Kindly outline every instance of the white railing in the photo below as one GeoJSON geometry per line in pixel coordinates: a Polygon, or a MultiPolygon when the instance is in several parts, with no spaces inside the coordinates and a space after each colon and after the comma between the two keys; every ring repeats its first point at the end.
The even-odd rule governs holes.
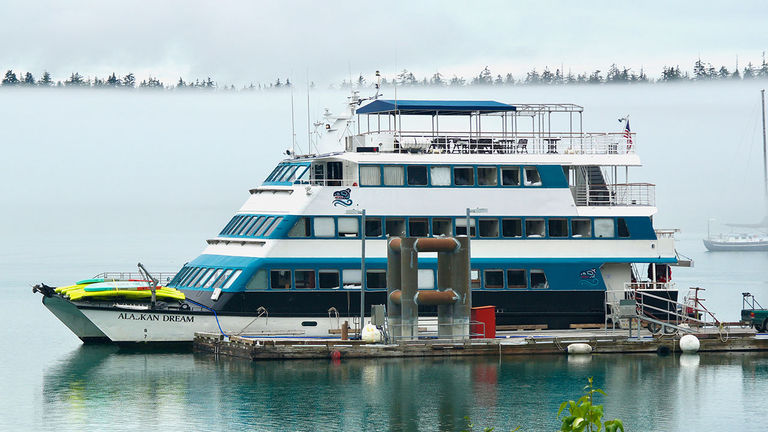
{"type": "MultiPolygon", "coordinates": [[[[623,133],[534,133],[456,132],[445,132],[435,133],[423,131],[398,132],[394,131],[384,131],[380,132],[368,132],[357,136],[347,137],[346,151],[356,151],[358,146],[367,140],[357,138],[369,135],[382,135],[387,137],[386,141],[391,141],[394,135],[394,145],[390,148],[378,148],[377,151],[388,152],[456,153],[466,153],[481,154],[485,153],[506,154],[620,154],[635,153],[634,134],[631,141],[626,138],[623,133]]],[[[377,141],[374,137],[371,142],[377,141]]]]}
{"type": "Polygon", "coordinates": [[[573,186],[571,188],[577,206],[631,206],[635,205],[648,206],[655,206],[655,185],[648,183],[627,183],[625,184],[597,184],[573,186]]]}
{"type": "MultiPolygon", "coordinates": [[[[145,280],[144,276],[138,272],[103,272],[94,276],[93,279],[118,280],[116,281],[127,280],[145,280]]],[[[164,284],[170,282],[176,274],[176,272],[151,272],[150,275],[156,279],[157,279],[160,284],[164,284]]]]}
{"type": "Polygon", "coordinates": [[[296,182],[296,184],[306,184],[316,186],[330,186],[334,187],[343,186],[357,186],[356,180],[350,179],[311,179],[308,181],[296,182]]]}

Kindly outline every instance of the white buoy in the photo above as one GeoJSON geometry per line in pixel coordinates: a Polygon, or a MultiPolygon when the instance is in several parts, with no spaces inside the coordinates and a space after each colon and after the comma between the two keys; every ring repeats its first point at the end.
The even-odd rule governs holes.
{"type": "Polygon", "coordinates": [[[375,326],[371,324],[366,324],[362,332],[362,340],[366,342],[372,343],[377,342],[381,342],[383,338],[382,332],[375,326]]]}
{"type": "Polygon", "coordinates": [[[696,336],[689,334],[682,336],[679,342],[680,349],[684,353],[695,353],[699,350],[700,346],[700,342],[696,336]]]}
{"type": "Polygon", "coordinates": [[[583,343],[574,343],[567,346],[567,350],[568,354],[591,354],[592,350],[591,344],[583,343]]]}

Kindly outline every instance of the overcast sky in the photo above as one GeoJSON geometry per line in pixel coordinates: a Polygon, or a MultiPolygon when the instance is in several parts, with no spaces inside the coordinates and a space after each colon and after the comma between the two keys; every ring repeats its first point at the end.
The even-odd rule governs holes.
{"type": "Polygon", "coordinates": [[[378,68],[387,75],[406,68],[423,77],[438,70],[449,77],[454,74],[471,76],[487,64],[494,73],[511,72],[519,77],[532,67],[584,71],[607,68],[613,62],[639,71],[642,66],[651,76],[658,76],[663,65],[677,64],[689,70],[696,58],[734,69],[737,56],[742,69],[748,60],[758,64],[768,44],[768,4],[764,1],[592,1],[376,1],[148,1],[56,1],[4,0],[0,1],[0,68],[33,72],[37,77],[45,69],[62,80],[75,71],[87,76],[134,72],[140,81],[151,73],[166,81],[211,77],[220,83],[242,85],[251,82],[267,82],[286,75],[301,83],[309,70],[311,80],[326,84],[362,73],[369,76],[378,68]]]}

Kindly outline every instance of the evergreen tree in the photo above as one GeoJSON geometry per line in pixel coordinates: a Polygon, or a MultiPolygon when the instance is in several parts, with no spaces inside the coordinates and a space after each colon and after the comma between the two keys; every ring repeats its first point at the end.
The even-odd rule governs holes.
{"type": "Polygon", "coordinates": [[[209,89],[213,89],[216,88],[216,85],[214,81],[212,81],[211,77],[208,77],[206,81],[204,82],[204,86],[209,89]]]}
{"type": "Polygon", "coordinates": [[[289,78],[286,78],[285,85],[287,87],[292,87],[292,83],[291,83],[289,78]]]}
{"type": "Polygon", "coordinates": [[[695,62],[693,71],[695,80],[702,80],[707,78],[707,75],[706,70],[704,64],[701,60],[700,58],[695,62]]]}
{"type": "Polygon", "coordinates": [[[358,88],[362,88],[365,87],[366,81],[364,77],[363,77],[361,73],[358,78],[357,83],[358,88]]]}
{"type": "Polygon", "coordinates": [[[721,66],[718,72],[718,78],[720,79],[724,79],[730,77],[730,73],[726,67],[725,66],[721,66]]]}
{"type": "Polygon", "coordinates": [[[489,85],[493,84],[493,77],[491,72],[488,66],[485,66],[483,70],[479,74],[479,75],[472,80],[472,84],[481,85],[489,85]]]}
{"type": "Polygon", "coordinates": [[[564,79],[561,71],[558,67],[558,69],[556,69],[553,82],[554,84],[559,85],[564,83],[564,79]]]}
{"type": "MultiPolygon", "coordinates": [[[[182,89],[186,87],[187,87],[187,85],[185,81],[180,77],[176,85],[176,88],[182,89]]],[[[253,88],[253,83],[251,83],[251,88],[253,88]]]]}
{"type": "Polygon", "coordinates": [[[274,87],[282,87],[282,83],[279,77],[278,77],[274,85],[274,87]]]}
{"type": "Polygon", "coordinates": [[[454,87],[460,87],[466,85],[466,81],[463,77],[459,77],[455,75],[451,78],[450,83],[450,85],[454,87]]]}
{"type": "Polygon", "coordinates": [[[122,80],[122,86],[128,88],[134,88],[136,83],[134,74],[132,73],[128,73],[130,74],[125,75],[122,80]]]}
{"type": "Polygon", "coordinates": [[[410,86],[415,85],[417,81],[414,74],[410,72],[404,69],[396,78],[400,85],[405,86],[410,86]]]}
{"type": "Polygon", "coordinates": [[[93,81],[93,87],[105,87],[106,85],[106,81],[101,79],[97,77],[95,77],[93,81]]]}
{"type": "Polygon", "coordinates": [[[30,72],[26,72],[24,76],[23,83],[23,85],[28,86],[33,86],[37,83],[36,82],[33,76],[30,72]]]}
{"type": "Polygon", "coordinates": [[[12,70],[8,70],[5,75],[5,76],[2,81],[2,85],[5,86],[13,86],[18,85],[19,81],[16,75],[12,70]]]}
{"type": "Polygon", "coordinates": [[[430,81],[430,84],[436,86],[444,86],[446,83],[442,76],[443,75],[438,72],[437,72],[431,77],[430,81]]]}
{"type": "Polygon", "coordinates": [[[53,81],[50,74],[46,71],[44,71],[42,78],[38,81],[38,85],[41,86],[49,86],[53,85],[53,81]]]}
{"type": "Polygon", "coordinates": [[[554,79],[554,75],[552,73],[548,68],[549,67],[545,67],[540,77],[540,82],[544,84],[552,84],[554,79]]]}
{"type": "Polygon", "coordinates": [[[117,78],[115,73],[114,72],[107,78],[106,82],[106,86],[113,87],[119,87],[121,84],[120,80],[117,78]]]}
{"type": "Polygon", "coordinates": [[[598,84],[603,82],[603,78],[600,74],[601,70],[595,70],[589,77],[587,80],[588,83],[593,84],[598,84]]]}
{"type": "Polygon", "coordinates": [[[535,68],[526,74],[525,83],[529,85],[534,84],[539,84],[540,82],[540,77],[538,73],[535,68]]]}
{"type": "Polygon", "coordinates": [[[754,78],[755,74],[754,71],[754,67],[750,61],[747,66],[744,69],[743,75],[743,79],[750,79],[754,78]]]}
{"type": "Polygon", "coordinates": [[[65,86],[70,87],[81,87],[86,85],[86,83],[84,79],[79,73],[76,72],[71,74],[70,78],[64,82],[65,86]]]}
{"type": "Polygon", "coordinates": [[[507,73],[505,77],[505,84],[508,85],[513,85],[517,82],[511,73],[507,73]]]}

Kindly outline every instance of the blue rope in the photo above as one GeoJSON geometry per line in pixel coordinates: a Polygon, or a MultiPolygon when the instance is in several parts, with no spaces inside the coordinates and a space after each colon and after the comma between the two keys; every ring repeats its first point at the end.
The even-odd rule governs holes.
{"type": "Polygon", "coordinates": [[[216,320],[220,333],[226,337],[230,336],[224,332],[223,331],[220,324],[217,314],[215,310],[197,302],[189,299],[186,299],[186,301],[190,302],[199,306],[212,312],[216,320]]]}

